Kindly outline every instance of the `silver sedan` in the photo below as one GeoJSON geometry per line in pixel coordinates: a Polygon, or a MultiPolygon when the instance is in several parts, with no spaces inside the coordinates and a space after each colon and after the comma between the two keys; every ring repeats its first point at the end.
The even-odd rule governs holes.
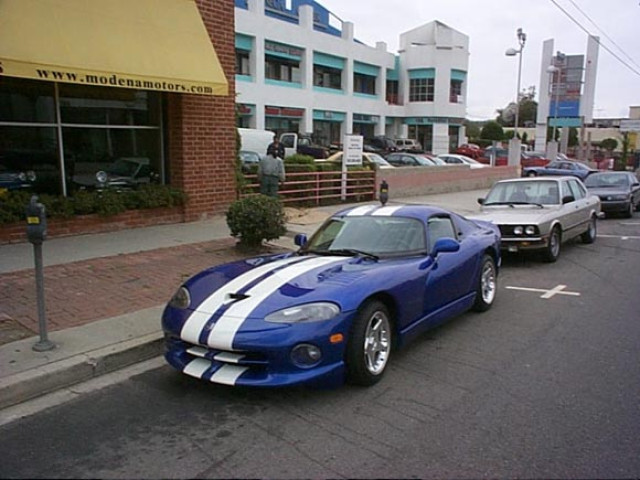
{"type": "Polygon", "coordinates": [[[481,213],[469,217],[490,221],[499,226],[502,236],[502,249],[511,252],[517,252],[527,250],[540,250],[547,262],[555,262],[559,256],[562,243],[579,236],[584,243],[593,243],[596,238],[596,220],[602,216],[600,201],[598,197],[589,193],[580,179],[573,177],[546,177],[544,178],[526,178],[503,180],[496,183],[484,199],[477,199],[481,206],[481,213]]]}

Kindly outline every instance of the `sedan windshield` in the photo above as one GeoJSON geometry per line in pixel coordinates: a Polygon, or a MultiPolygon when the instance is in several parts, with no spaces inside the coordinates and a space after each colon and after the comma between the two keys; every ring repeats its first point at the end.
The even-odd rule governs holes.
{"type": "Polygon", "coordinates": [[[554,181],[514,181],[496,183],[487,196],[483,204],[486,206],[494,205],[523,204],[544,205],[542,204],[552,205],[559,204],[560,200],[558,190],[558,184],[554,181]]]}
{"type": "Polygon", "coordinates": [[[303,251],[321,254],[344,254],[348,252],[355,254],[372,255],[381,255],[408,254],[425,252],[426,248],[424,225],[419,220],[405,217],[347,216],[339,218],[334,218],[325,223],[313,236],[303,251]]]}
{"type": "Polygon", "coordinates": [[[593,188],[595,187],[600,188],[614,188],[627,187],[629,184],[629,176],[623,173],[596,173],[596,174],[589,175],[585,181],[585,186],[593,188]]]}

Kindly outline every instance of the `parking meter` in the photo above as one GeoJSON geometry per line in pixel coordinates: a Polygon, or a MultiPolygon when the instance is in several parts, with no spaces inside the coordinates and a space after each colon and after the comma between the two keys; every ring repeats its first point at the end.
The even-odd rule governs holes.
{"type": "Polygon", "coordinates": [[[389,189],[388,182],[387,184],[386,180],[382,180],[379,191],[379,199],[382,205],[385,206],[387,202],[389,197],[388,193],[389,189]]]}
{"type": "Polygon", "coordinates": [[[27,237],[29,242],[33,244],[35,264],[36,284],[40,340],[31,348],[36,351],[41,352],[53,349],[55,346],[52,342],[48,340],[45,311],[44,288],[43,259],[42,261],[42,244],[46,238],[47,228],[45,209],[44,205],[38,202],[38,197],[34,194],[25,209],[27,224],[27,237]]]}
{"type": "Polygon", "coordinates": [[[38,197],[34,194],[31,198],[29,203],[26,208],[27,232],[27,237],[28,241],[34,244],[41,244],[46,239],[47,229],[45,210],[44,205],[38,202],[38,197]]]}

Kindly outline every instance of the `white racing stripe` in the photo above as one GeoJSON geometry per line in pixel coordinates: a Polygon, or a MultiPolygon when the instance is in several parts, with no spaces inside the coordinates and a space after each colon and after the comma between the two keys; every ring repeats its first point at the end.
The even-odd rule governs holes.
{"type": "Polygon", "coordinates": [[[211,366],[211,362],[205,359],[201,358],[197,358],[189,362],[184,368],[182,372],[193,377],[201,379],[205,371],[211,366]]]}
{"type": "Polygon", "coordinates": [[[388,206],[390,207],[384,207],[380,208],[372,213],[371,215],[374,216],[392,216],[395,212],[401,208],[403,207],[401,206],[392,206],[394,207],[388,206]]]}
{"type": "Polygon", "coordinates": [[[224,365],[212,375],[210,382],[228,385],[235,385],[237,380],[249,367],[242,367],[235,365],[224,365]]]}
{"type": "Polygon", "coordinates": [[[191,314],[183,326],[180,335],[183,340],[192,343],[199,343],[199,337],[202,330],[215,311],[221,306],[231,301],[228,297],[229,294],[236,292],[248,284],[275,269],[286,265],[296,261],[300,261],[300,257],[291,257],[260,266],[248,271],[232,280],[214,292],[197,307],[191,314]]]}
{"type": "Polygon", "coordinates": [[[347,214],[347,216],[359,216],[364,215],[379,207],[376,205],[366,205],[364,206],[358,207],[354,209],[347,214]]]}
{"type": "Polygon", "coordinates": [[[207,340],[207,344],[213,348],[224,350],[231,350],[235,336],[241,325],[254,309],[270,295],[290,281],[303,274],[317,268],[337,262],[344,261],[344,257],[317,257],[305,262],[289,266],[276,274],[265,279],[246,292],[247,298],[230,306],[213,327],[207,340]]]}

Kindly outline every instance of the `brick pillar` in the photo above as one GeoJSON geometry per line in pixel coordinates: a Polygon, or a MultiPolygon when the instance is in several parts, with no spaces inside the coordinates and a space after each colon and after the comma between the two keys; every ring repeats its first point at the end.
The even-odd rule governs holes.
{"type": "Polygon", "coordinates": [[[186,191],[189,198],[185,211],[185,221],[204,219],[213,214],[223,213],[236,197],[234,175],[235,147],[235,29],[233,0],[195,0],[229,84],[228,96],[211,96],[180,94],[167,94],[168,152],[170,184],[186,191]]]}

